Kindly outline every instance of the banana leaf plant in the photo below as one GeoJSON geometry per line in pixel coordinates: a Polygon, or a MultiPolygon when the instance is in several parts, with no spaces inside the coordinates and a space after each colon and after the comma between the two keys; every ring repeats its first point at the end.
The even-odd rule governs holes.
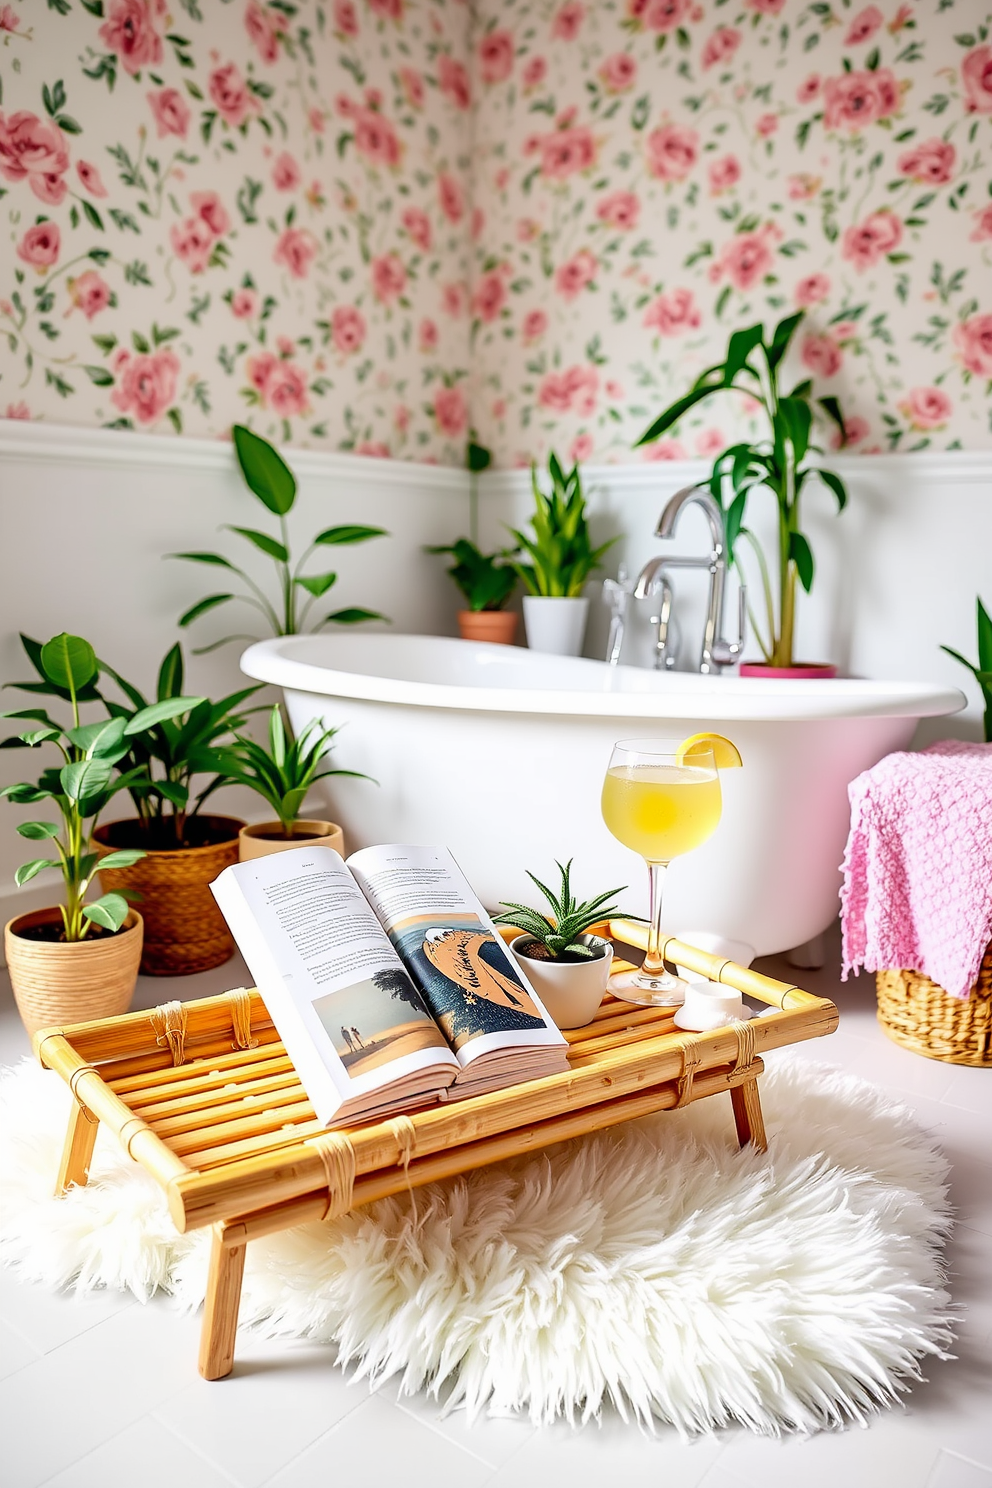
{"type": "Polygon", "coordinates": [[[369,778],[358,772],[321,766],[337,728],[323,728],[315,718],[295,739],[285,725],[280,706],[275,704],[269,718],[269,748],[249,737],[239,735],[231,752],[233,759],[228,767],[230,779],[255,791],[269,803],[282,827],[284,838],[292,838],[304,800],[311,787],[319,781],[333,775],[369,778]]]}
{"type": "Polygon", "coordinates": [[[200,844],[190,839],[190,830],[206,800],[220,787],[235,781],[239,762],[233,748],[235,736],[255,709],[245,710],[243,704],[261,689],[258,685],[242,689],[216,701],[183,695],[184,663],[179,642],[165,655],[157,678],[157,701],[150,705],[138,689],[105,663],[100,666],[125,695],[131,707],[104,696],[103,701],[112,718],[125,721],[127,788],[135,805],[141,837],[149,849],[169,851],[200,844]],[[208,776],[206,783],[194,791],[194,777],[208,776]],[[135,726],[135,719],[145,720],[140,728],[135,726]]]}
{"type": "Polygon", "coordinates": [[[984,703],[984,737],[986,742],[992,742],[992,620],[979,597],[977,603],[977,635],[978,661],[977,666],[951,647],[942,645],[941,649],[972,672],[981,690],[984,703]]]}
{"type": "MultiPolygon", "coordinates": [[[[38,682],[8,684],[35,693],[58,697],[70,705],[73,723],[67,727],[51,718],[46,709],[26,707],[2,714],[18,723],[14,735],[2,742],[4,748],[54,745],[62,757],[62,764],[44,769],[36,783],[24,782],[5,787],[0,794],[17,805],[53,802],[61,821],[36,820],[19,823],[16,831],[28,841],[45,843],[59,855],[33,858],[16,869],[15,881],[20,888],[46,868],[59,866],[65,883],[65,902],[60,907],[65,941],[82,941],[94,925],[115,932],[121,928],[129,909],[124,896],[110,892],[87,904],[85,899],[100,858],[89,846],[98,816],[118,792],[138,785],[142,771],[135,766],[120,772],[137,736],[199,700],[176,698],[140,709],[127,717],[106,717],[84,725],[80,719],[80,703],[103,701],[95,685],[100,669],[93,647],[82,638],[63,633],[42,645],[22,635],[22,643],[38,675],[38,682]]],[[[103,857],[103,867],[126,868],[145,856],[144,851],[127,849],[103,857]]]]}
{"type": "Polygon", "coordinates": [[[838,400],[831,395],[814,399],[811,379],[800,380],[787,394],[781,384],[785,357],[805,314],[801,311],[780,321],[767,341],[761,323],[732,333],[724,361],[703,371],[688,392],[670,405],[639,438],[638,445],[652,442],[674,426],[693,406],[716,393],[730,391],[746,394],[759,404],[768,422],[769,434],[757,443],[740,442],[721,452],[714,461],[708,487],[725,514],[728,556],[741,569],[738,547],[740,538],[749,546],[758,564],[766,612],[765,630],[751,616],[752,626],[766,661],[776,667],[792,666],[797,588],[797,581],[808,594],[813,584],[815,564],[809,541],[801,529],[801,495],[808,480],[819,479],[833,492],[840,511],[847,503],[847,489],[839,476],[809,457],[824,453],[812,440],[814,400],[838,428],[842,446],[846,438],[844,421],[838,400]],[[771,492],[777,504],[778,528],[776,549],[769,563],[745,519],[750,493],[764,489],[771,492]]]}
{"type": "Polygon", "coordinates": [[[532,536],[511,528],[518,547],[531,559],[530,563],[514,562],[513,566],[530,595],[550,597],[579,597],[590,573],[601,565],[601,557],[617,539],[613,538],[595,549],[591,545],[578,462],[567,474],[553,452],[549,457],[550,493],[546,495],[539,485],[536,466],[530,468],[535,507],[531,518],[532,536]]]}
{"type": "MultiPolygon", "coordinates": [[[[380,527],[352,524],[330,526],[317,534],[297,562],[293,560],[286,518],[296,502],[297,484],[292,472],[271,444],[242,425],[233,426],[234,445],[241,472],[249,489],[269,512],[278,518],[278,534],[247,527],[227,525],[228,529],[274,562],[276,578],[274,593],[266,591],[250,574],[222,554],[209,551],[187,551],[166,556],[224,571],[238,581],[240,593],[232,590],[208,594],[180,615],[178,626],[185,629],[203,616],[232,601],[249,605],[262,615],[271,635],[288,635],[319,629],[326,624],[351,624],[388,618],[380,613],[356,606],[329,611],[314,625],[309,624],[312,607],[325,597],[337,581],[337,572],[305,573],[303,569],[316,551],[357,544],[388,534],[380,527]]],[[[241,633],[227,636],[196,649],[193,654],[203,654],[234,640],[255,640],[256,635],[241,633]]]]}

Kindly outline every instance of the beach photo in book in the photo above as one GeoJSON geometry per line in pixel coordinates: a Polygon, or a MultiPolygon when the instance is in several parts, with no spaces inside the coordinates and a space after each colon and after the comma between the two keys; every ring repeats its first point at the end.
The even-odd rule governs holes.
{"type": "Polygon", "coordinates": [[[461,1099],[567,1070],[566,1042],[524,975],[511,960],[488,915],[448,851],[441,847],[388,845],[360,850],[346,861],[329,847],[303,847],[230,866],[211,886],[322,1126],[343,1125],[375,1119],[435,1102],[461,1099]]]}

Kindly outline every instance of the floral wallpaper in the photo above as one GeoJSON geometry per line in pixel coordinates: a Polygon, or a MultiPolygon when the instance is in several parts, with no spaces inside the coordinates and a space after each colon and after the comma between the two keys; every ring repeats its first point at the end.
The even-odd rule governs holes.
{"type": "Polygon", "coordinates": [[[0,231],[0,415],[165,432],[224,435],[237,419],[282,442],[460,463],[468,420],[468,10],[445,0],[46,0],[0,4],[0,231]]]}
{"type": "Polygon", "coordinates": [[[549,0],[478,0],[473,48],[476,96],[474,179],[485,217],[477,240],[472,303],[473,416],[480,436],[506,464],[525,463],[553,447],[572,458],[612,461],[712,455],[750,425],[748,410],[723,396],[698,407],[665,439],[640,451],[630,447],[649,421],[708,365],[720,361],[731,329],[805,310],[794,369],[841,399],[853,450],[989,447],[992,441],[992,12],[986,0],[880,0],[549,0]]]}
{"type": "Polygon", "coordinates": [[[631,446],[650,418],[721,353],[732,328],[806,309],[794,370],[841,398],[855,451],[992,445],[992,9],[985,0],[492,0],[156,0],[0,0],[0,416],[223,437],[238,418],[281,442],[459,464],[470,427],[505,466],[547,454],[611,461],[713,454],[752,422],[750,409],[717,398],[645,452],[631,446]]]}

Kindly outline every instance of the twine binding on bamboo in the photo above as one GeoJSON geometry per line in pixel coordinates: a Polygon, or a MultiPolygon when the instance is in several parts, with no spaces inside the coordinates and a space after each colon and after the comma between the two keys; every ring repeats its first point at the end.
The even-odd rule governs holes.
{"type": "Polygon", "coordinates": [[[737,1058],[732,1073],[735,1077],[740,1075],[753,1064],[755,1057],[755,1032],[751,1022],[742,1020],[734,1020],[731,1025],[737,1035],[738,1047],[737,1058]]]}
{"type": "Polygon", "coordinates": [[[168,1045],[174,1066],[181,1066],[185,1061],[185,1044],[187,1025],[187,1013],[185,1005],[177,1000],[156,1007],[149,1015],[156,1037],[156,1043],[161,1046],[168,1045]]]}
{"type": "Polygon", "coordinates": [[[230,1005],[233,1037],[232,1049],[255,1049],[258,1045],[258,1039],[252,1038],[251,1023],[251,999],[249,991],[244,988],[234,988],[227,992],[226,997],[230,1005]]]}
{"type": "Polygon", "coordinates": [[[682,1054],[683,1058],[682,1071],[678,1079],[676,1109],[680,1108],[691,1101],[694,1076],[701,1059],[701,1053],[698,1039],[689,1037],[682,1040],[682,1054]]]}
{"type": "Polygon", "coordinates": [[[390,1121],[389,1126],[397,1142],[399,1149],[399,1162],[403,1169],[407,1192],[411,1202],[414,1219],[416,1216],[416,1200],[409,1174],[410,1163],[415,1154],[417,1142],[416,1128],[410,1117],[401,1114],[390,1121]]]}
{"type": "Polygon", "coordinates": [[[354,1148],[348,1136],[340,1132],[329,1132],[320,1134],[307,1143],[320,1157],[323,1165],[328,1193],[328,1202],[322,1218],[326,1220],[347,1213],[352,1206],[354,1182],[356,1173],[356,1160],[354,1148]]]}
{"type": "Polygon", "coordinates": [[[71,1093],[79,1105],[86,1111],[85,1102],[78,1092],[77,1087],[79,1081],[83,1075],[100,1073],[92,1064],[83,1064],[72,1071],[68,1082],[71,1093]]]}

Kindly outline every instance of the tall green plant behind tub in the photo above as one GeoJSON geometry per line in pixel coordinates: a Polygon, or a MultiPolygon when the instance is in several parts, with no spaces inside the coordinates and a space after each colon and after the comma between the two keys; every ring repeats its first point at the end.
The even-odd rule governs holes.
{"type": "MultiPolygon", "coordinates": [[[[103,701],[95,684],[101,667],[89,642],[64,632],[42,645],[24,636],[20,639],[38,675],[38,682],[8,684],[33,693],[58,697],[69,703],[73,720],[69,728],[52,719],[45,709],[27,707],[2,714],[20,725],[2,747],[37,747],[52,743],[62,756],[62,766],[46,768],[35,783],[24,782],[5,787],[0,794],[16,805],[52,801],[62,821],[38,820],[19,823],[16,831],[26,840],[45,843],[59,855],[35,858],[17,868],[14,880],[20,888],[48,867],[60,867],[65,887],[65,903],[60,906],[66,942],[83,941],[93,924],[117,932],[129,912],[125,897],[111,892],[88,904],[84,901],[100,857],[89,845],[98,816],[118,792],[139,786],[143,771],[135,766],[118,773],[117,767],[125,761],[137,736],[200,700],[179,698],[139,709],[127,717],[103,718],[91,724],[81,723],[80,703],[103,701]]],[[[127,849],[104,855],[102,867],[126,868],[145,856],[144,851],[127,849]]]]}
{"type": "MultiPolygon", "coordinates": [[[[776,667],[792,666],[797,582],[809,593],[814,579],[814,560],[809,541],[801,529],[800,497],[809,478],[816,476],[834,493],[840,511],[847,504],[847,490],[839,476],[808,458],[824,451],[810,441],[813,427],[813,383],[808,379],[799,382],[786,394],[781,385],[784,360],[805,312],[801,311],[780,321],[768,341],[761,323],[732,333],[724,361],[703,371],[688,392],[670,405],[641,436],[638,446],[653,441],[673,427],[694,405],[720,391],[742,392],[759,404],[768,421],[770,434],[755,444],[740,442],[723,451],[714,461],[708,487],[725,512],[728,555],[741,568],[737,547],[740,538],[750,546],[759,568],[766,613],[765,635],[751,614],[752,626],[766,661],[776,667]],[[769,564],[745,520],[748,500],[753,490],[769,489],[777,503],[778,529],[776,550],[769,564]]],[[[839,430],[842,444],[845,439],[844,419],[837,398],[826,395],[815,400],[839,430]]]]}
{"type": "Polygon", "coordinates": [[[978,660],[977,665],[969,661],[953,648],[946,646],[940,648],[972,672],[981,690],[984,703],[984,737],[987,742],[992,742],[992,618],[985,609],[982,600],[977,598],[977,638],[978,660]]]}
{"type": "MultiPolygon", "coordinates": [[[[273,561],[276,575],[275,593],[268,592],[245,571],[223,555],[209,551],[187,551],[166,556],[223,570],[239,580],[240,592],[228,590],[207,595],[180,615],[179,626],[184,629],[207,614],[232,601],[248,605],[261,614],[271,635],[290,635],[319,629],[326,624],[352,624],[388,617],[361,607],[347,607],[327,612],[313,624],[310,620],[312,608],[330,592],[338,577],[337,572],[304,573],[306,564],[317,550],[358,544],[387,534],[384,528],[355,524],[328,527],[316,535],[297,562],[293,560],[286,517],[296,502],[297,484],[292,472],[271,444],[242,425],[233,426],[234,447],[246,485],[268,511],[278,518],[278,535],[246,527],[226,525],[228,529],[273,561]]],[[[259,637],[241,633],[228,636],[196,649],[193,654],[203,654],[234,640],[253,640],[259,637]]]]}

